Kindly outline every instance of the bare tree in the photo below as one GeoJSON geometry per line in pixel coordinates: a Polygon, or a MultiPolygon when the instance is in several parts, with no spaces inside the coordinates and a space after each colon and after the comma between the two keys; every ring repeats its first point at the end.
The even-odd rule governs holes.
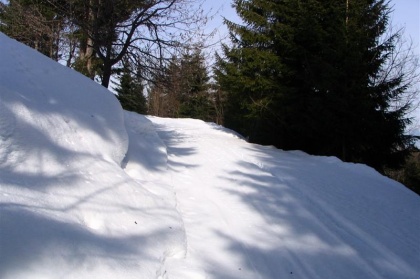
{"type": "Polygon", "coordinates": [[[386,61],[379,74],[373,82],[377,85],[384,83],[391,80],[399,80],[400,84],[399,87],[404,91],[400,94],[395,94],[393,97],[393,104],[390,108],[395,110],[404,107],[408,107],[411,109],[406,113],[409,113],[415,110],[419,107],[420,97],[420,61],[418,56],[414,52],[414,48],[413,41],[404,37],[404,29],[394,30],[394,28],[389,28],[387,35],[382,38],[383,42],[392,39],[394,40],[394,47],[391,52],[386,53],[386,61]]]}
{"type": "Polygon", "coordinates": [[[148,73],[161,67],[163,59],[170,58],[175,49],[200,36],[201,28],[206,23],[206,16],[202,11],[200,2],[189,0],[145,0],[141,1],[129,0],[125,1],[111,0],[79,0],[65,1],[64,5],[60,1],[50,0],[50,2],[60,9],[79,29],[79,62],[83,64],[87,75],[93,79],[96,74],[95,70],[95,59],[99,59],[101,82],[103,86],[108,87],[113,70],[125,57],[133,62],[143,67],[144,79],[149,80],[148,73]]]}
{"type": "Polygon", "coordinates": [[[50,10],[48,6],[36,1],[22,1],[16,0],[11,2],[10,0],[8,4],[1,3],[0,13],[1,21],[0,30],[4,32],[9,36],[33,48],[57,61],[60,59],[60,48],[62,33],[62,19],[54,14],[54,11],[50,10]]]}

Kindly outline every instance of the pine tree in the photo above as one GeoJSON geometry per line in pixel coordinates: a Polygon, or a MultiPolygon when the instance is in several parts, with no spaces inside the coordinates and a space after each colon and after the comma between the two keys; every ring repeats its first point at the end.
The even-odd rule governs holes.
{"type": "MultiPolygon", "coordinates": [[[[280,134],[282,120],[279,113],[275,111],[274,104],[280,102],[279,100],[287,90],[287,86],[281,86],[281,73],[286,74],[284,66],[279,57],[285,53],[276,53],[275,46],[274,36],[274,31],[290,32],[285,29],[274,29],[275,22],[269,22],[268,17],[269,12],[274,15],[276,6],[268,1],[234,1],[238,13],[244,22],[243,26],[227,21],[227,25],[230,31],[233,47],[224,46],[224,53],[227,59],[218,58],[218,65],[215,72],[222,89],[227,92],[227,102],[225,112],[225,125],[249,137],[252,142],[267,143],[277,142],[277,145],[281,141],[280,134]]],[[[284,17],[294,16],[285,12],[284,17]]],[[[285,6],[279,2],[277,6],[285,6]]]]}
{"type": "Polygon", "coordinates": [[[124,66],[120,75],[120,82],[119,86],[115,89],[118,94],[118,98],[122,106],[125,110],[136,112],[140,114],[147,114],[147,109],[146,98],[143,93],[144,85],[143,87],[143,82],[138,71],[134,76],[128,62],[125,60],[124,66]]]}
{"type": "Polygon", "coordinates": [[[241,25],[226,21],[232,40],[232,47],[224,46],[224,57],[218,57],[216,69],[217,80],[227,95],[225,125],[249,136],[251,141],[267,144],[272,144],[284,149],[300,149],[313,154],[334,155],[346,161],[364,162],[380,170],[387,164],[398,164],[402,162],[411,144],[411,138],[404,136],[404,130],[409,121],[406,117],[408,103],[398,107],[394,106],[403,96],[408,84],[403,82],[404,74],[400,72],[393,76],[386,76],[384,72],[389,72],[389,59],[400,34],[393,34],[382,41],[387,30],[390,11],[388,2],[384,0],[292,0],[286,1],[264,0],[234,0],[235,6],[245,25],[241,25]]]}
{"type": "Polygon", "coordinates": [[[149,114],[162,117],[169,117],[174,118],[178,117],[178,113],[180,105],[180,100],[182,76],[179,60],[176,56],[173,56],[171,60],[159,71],[155,75],[148,91],[148,96],[149,114]]]}
{"type": "Polygon", "coordinates": [[[387,169],[385,174],[395,180],[400,182],[410,189],[414,192],[420,195],[420,154],[419,150],[414,150],[410,155],[403,166],[399,169],[387,169]]]}
{"type": "Polygon", "coordinates": [[[214,121],[216,117],[213,101],[210,94],[210,90],[209,77],[204,58],[199,47],[191,51],[187,51],[180,57],[173,57],[163,70],[161,74],[156,77],[149,93],[149,104],[151,114],[166,117],[176,117],[201,119],[207,121],[214,121]]]}
{"type": "Polygon", "coordinates": [[[180,105],[178,113],[178,117],[193,118],[209,121],[213,120],[213,107],[209,95],[209,77],[204,58],[199,48],[195,48],[192,52],[188,52],[183,55],[180,62],[180,68],[182,77],[180,97],[180,105]]]}

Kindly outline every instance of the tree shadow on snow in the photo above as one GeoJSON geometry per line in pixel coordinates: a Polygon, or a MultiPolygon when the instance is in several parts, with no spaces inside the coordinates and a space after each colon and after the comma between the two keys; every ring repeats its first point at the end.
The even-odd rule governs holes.
{"type": "MultiPolygon", "coordinates": [[[[36,275],[48,274],[48,278],[59,278],[52,272],[58,271],[68,275],[81,273],[94,274],[96,270],[109,269],[125,270],[136,269],[142,274],[142,269],[157,268],[149,272],[153,274],[160,268],[160,259],[173,241],[173,234],[182,234],[177,226],[179,220],[173,209],[133,180],[112,159],[102,155],[113,155],[90,153],[67,146],[52,138],[53,134],[31,122],[17,119],[16,130],[5,139],[11,150],[0,150],[0,278],[16,278],[18,274],[28,274],[32,269],[36,275]],[[109,231],[105,228],[94,229],[96,219],[105,222],[104,226],[109,225],[109,231]],[[154,226],[144,225],[140,221],[150,221],[154,226]],[[128,227],[127,231],[122,231],[122,227],[128,227]],[[25,139],[22,135],[30,137],[25,139]]],[[[92,130],[112,143],[112,134],[107,134],[105,127],[97,127],[92,130]]],[[[49,114],[61,113],[53,110],[42,111],[47,119],[49,114]]],[[[71,124],[72,119],[63,120],[64,123],[54,123],[66,126],[66,120],[71,124]]]]}
{"type": "MultiPolygon", "coordinates": [[[[14,131],[6,140],[7,150],[0,153],[0,165],[1,169],[0,184],[10,184],[21,187],[44,191],[51,187],[61,187],[64,183],[59,182],[76,181],[80,176],[80,171],[88,169],[88,165],[84,169],[82,162],[92,161],[101,155],[82,151],[78,151],[71,147],[71,145],[77,145],[77,142],[67,145],[59,144],[50,137],[55,136],[60,137],[61,135],[50,134],[44,129],[28,122],[23,119],[18,121],[17,131],[14,131]],[[26,164],[29,158],[30,164],[26,164]],[[57,169],[52,172],[52,168],[57,169]]],[[[42,113],[47,117],[50,112],[46,111],[42,113]]],[[[97,131],[101,134],[99,127],[93,131],[97,131]]],[[[8,108],[4,108],[9,110],[8,114],[12,114],[8,108]]],[[[60,126],[60,123],[55,124],[60,126]]]]}
{"type": "MultiPolygon", "coordinates": [[[[249,222],[249,229],[242,234],[247,236],[246,241],[228,230],[214,232],[226,241],[229,250],[242,259],[242,266],[232,266],[228,263],[221,263],[213,259],[208,259],[210,272],[216,278],[252,278],[258,274],[262,278],[317,278],[324,275],[330,278],[416,278],[420,273],[416,260],[415,238],[410,231],[410,223],[417,222],[412,216],[390,217],[395,215],[391,206],[387,208],[387,203],[392,203],[392,194],[379,197],[374,194],[385,191],[400,191],[392,187],[384,190],[387,179],[372,174],[372,170],[366,167],[345,164],[334,158],[309,156],[300,152],[286,152],[272,148],[254,145],[246,148],[253,156],[237,162],[234,170],[219,178],[229,181],[235,181],[238,188],[227,188],[222,185],[220,189],[242,200],[250,210],[263,218],[263,222],[249,222]],[[362,175],[366,182],[359,186],[362,175]],[[231,270],[231,275],[226,275],[226,270],[231,270]]],[[[398,193],[409,201],[413,202],[412,198],[402,193],[398,193]]]]}
{"type": "Polygon", "coordinates": [[[191,137],[182,133],[182,131],[178,131],[174,128],[171,128],[165,125],[154,124],[154,125],[159,136],[162,140],[166,147],[167,151],[168,158],[170,162],[170,167],[174,169],[181,167],[191,169],[199,166],[196,164],[191,164],[183,162],[177,162],[177,158],[181,158],[181,161],[185,157],[191,156],[197,153],[197,147],[194,146],[194,141],[191,141],[191,137]]]}
{"type": "Polygon", "coordinates": [[[1,215],[0,246],[0,277],[5,278],[21,271],[36,270],[38,265],[43,265],[47,271],[49,266],[52,273],[58,271],[64,274],[70,274],[76,271],[94,269],[98,267],[98,263],[105,266],[122,266],[142,269],[138,262],[157,261],[152,255],[148,255],[146,251],[153,243],[153,238],[166,233],[162,231],[154,231],[149,234],[136,234],[120,237],[116,237],[100,234],[74,223],[63,222],[58,219],[48,218],[31,210],[12,205],[0,205],[1,215]]]}

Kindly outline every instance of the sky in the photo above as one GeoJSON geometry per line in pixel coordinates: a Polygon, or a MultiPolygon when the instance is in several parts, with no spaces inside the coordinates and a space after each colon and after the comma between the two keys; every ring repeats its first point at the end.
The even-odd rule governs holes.
{"type": "MultiPolygon", "coordinates": [[[[411,38],[416,48],[416,52],[420,57],[420,49],[419,45],[420,39],[420,0],[391,0],[391,5],[394,11],[392,17],[392,25],[398,28],[405,27],[405,35],[407,39],[411,38]]],[[[214,39],[223,38],[226,34],[226,29],[222,22],[222,16],[234,22],[238,22],[239,18],[236,13],[236,12],[231,6],[232,1],[220,0],[214,0],[212,1],[205,1],[204,8],[205,10],[212,9],[214,13],[218,12],[209,23],[209,29],[216,28],[220,28],[220,29],[214,39]]]]}
{"type": "Polygon", "coordinates": [[[395,26],[400,26],[405,28],[405,35],[412,38],[417,50],[417,55],[418,53],[420,57],[420,45],[419,47],[420,41],[420,0],[399,0],[397,1],[395,0],[392,2],[394,5],[393,22],[395,26]]]}
{"type": "MultiPolygon", "coordinates": [[[[391,2],[394,4],[394,11],[392,19],[393,26],[397,28],[405,28],[404,34],[407,41],[412,41],[414,49],[414,53],[416,54],[418,59],[420,59],[420,0],[395,0],[391,2]]],[[[413,134],[420,135],[420,106],[411,114],[414,118],[411,128],[413,134]]],[[[417,88],[420,88],[420,84],[417,84],[417,88]]]]}

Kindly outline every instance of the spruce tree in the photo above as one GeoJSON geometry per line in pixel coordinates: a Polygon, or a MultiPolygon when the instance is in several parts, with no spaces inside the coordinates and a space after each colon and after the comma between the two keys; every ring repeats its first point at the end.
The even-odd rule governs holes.
{"type": "Polygon", "coordinates": [[[312,154],[333,155],[346,161],[363,162],[381,170],[384,165],[398,164],[402,162],[411,144],[411,139],[403,134],[409,119],[405,116],[410,104],[394,106],[404,95],[408,83],[403,82],[405,72],[387,76],[390,55],[394,50],[399,33],[393,34],[383,40],[389,24],[390,6],[386,0],[292,0],[286,1],[264,0],[234,0],[235,6],[244,23],[243,25],[226,21],[232,40],[232,47],[224,46],[224,56],[218,57],[216,69],[217,80],[227,95],[225,122],[227,126],[247,135],[251,141],[267,144],[272,144],[284,149],[300,149],[312,154]]]}
{"type": "Polygon", "coordinates": [[[199,48],[197,48],[192,51],[187,51],[182,57],[180,63],[180,68],[182,77],[180,97],[180,105],[178,113],[179,117],[200,119],[207,121],[213,121],[213,107],[209,95],[209,77],[204,58],[199,48]]]}
{"type": "Polygon", "coordinates": [[[147,109],[146,98],[143,93],[144,85],[143,87],[143,82],[140,76],[140,73],[136,72],[134,75],[129,64],[126,60],[124,66],[120,75],[120,81],[119,86],[115,89],[118,94],[117,98],[118,98],[122,106],[125,110],[136,112],[140,114],[147,114],[147,109]]]}
{"type": "Polygon", "coordinates": [[[192,50],[186,50],[184,54],[179,57],[174,56],[162,71],[161,75],[156,77],[149,93],[151,114],[166,117],[194,118],[209,121],[214,121],[216,117],[213,101],[210,94],[210,90],[209,77],[204,58],[199,47],[192,50]]]}
{"type": "Polygon", "coordinates": [[[178,113],[180,105],[180,101],[182,77],[180,65],[178,57],[173,56],[169,62],[154,75],[148,94],[149,106],[149,111],[151,115],[174,118],[178,117],[178,113]]]}

